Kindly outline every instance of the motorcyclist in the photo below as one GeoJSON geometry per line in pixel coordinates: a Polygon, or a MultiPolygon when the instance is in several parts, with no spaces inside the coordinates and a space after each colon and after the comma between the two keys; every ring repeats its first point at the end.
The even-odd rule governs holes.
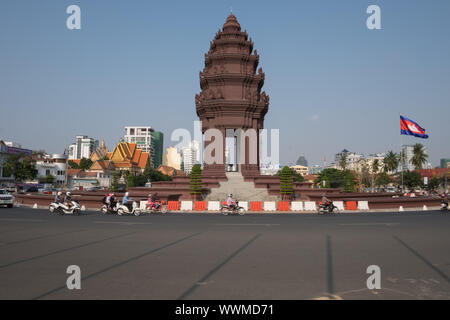
{"type": "Polygon", "coordinates": [[[104,197],[102,199],[102,204],[104,205],[108,205],[108,198],[109,196],[107,192],[104,197]]]}
{"type": "Polygon", "coordinates": [[[62,192],[58,192],[56,196],[54,201],[56,204],[60,204],[63,203],[64,199],[63,195],[62,197],[62,192]]]}
{"type": "Polygon", "coordinates": [[[155,202],[157,201],[157,192],[153,193],[155,194],[149,194],[149,200],[150,208],[153,208],[158,209],[160,207],[159,203],[155,202]]]}
{"type": "Polygon", "coordinates": [[[444,206],[443,207],[444,210],[448,208],[448,198],[447,200],[446,195],[447,194],[443,193],[441,195],[441,202],[444,206]]]}
{"type": "Polygon", "coordinates": [[[331,200],[327,198],[327,194],[325,193],[323,193],[322,196],[322,205],[324,205],[327,209],[332,202],[331,200]]]}
{"type": "Polygon", "coordinates": [[[109,199],[109,207],[112,211],[116,205],[117,202],[114,194],[112,194],[114,193],[110,194],[109,199]]]}
{"type": "Polygon", "coordinates": [[[71,192],[67,191],[64,199],[64,203],[67,207],[69,210],[71,207],[72,197],[71,192]]]}
{"type": "Polygon", "coordinates": [[[128,208],[129,212],[133,211],[132,210],[132,201],[130,197],[129,196],[129,192],[126,192],[122,200],[122,204],[128,208]]]}
{"type": "Polygon", "coordinates": [[[235,201],[234,203],[232,196],[234,195],[230,194],[229,193],[227,200],[227,206],[229,210],[233,210],[235,205],[235,201]]]}

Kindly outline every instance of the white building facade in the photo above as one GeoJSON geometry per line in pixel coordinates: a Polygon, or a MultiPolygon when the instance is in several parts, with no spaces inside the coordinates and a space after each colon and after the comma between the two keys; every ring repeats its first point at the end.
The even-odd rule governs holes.
{"type": "Polygon", "coordinates": [[[201,160],[200,155],[200,143],[194,140],[189,143],[188,147],[183,148],[182,151],[182,160],[184,168],[184,172],[188,174],[191,172],[192,168],[195,164],[200,164],[201,160]]]}
{"type": "Polygon", "coordinates": [[[153,166],[155,153],[154,146],[154,135],[153,137],[154,129],[149,126],[126,126],[125,129],[124,141],[130,143],[136,143],[137,148],[141,150],[150,154],[150,160],[151,166],[153,166]]]}
{"type": "Polygon", "coordinates": [[[51,157],[47,156],[40,159],[36,160],[35,166],[38,172],[37,176],[38,178],[45,177],[50,175],[55,178],[53,184],[61,186],[65,184],[66,180],[66,156],[59,154],[53,154],[51,157]]]}
{"type": "Polygon", "coordinates": [[[76,140],[75,143],[74,143],[69,146],[68,155],[68,159],[70,160],[86,158],[86,159],[90,158],[91,153],[99,147],[99,141],[95,139],[82,135],[78,135],[80,136],[76,136],[76,140]]]}

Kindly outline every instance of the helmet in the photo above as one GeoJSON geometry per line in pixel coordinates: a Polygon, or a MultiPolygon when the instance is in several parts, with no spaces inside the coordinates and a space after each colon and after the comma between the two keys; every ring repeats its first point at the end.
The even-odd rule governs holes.
{"type": "Polygon", "coordinates": [[[128,197],[129,196],[129,192],[126,192],[125,195],[126,196],[128,197]]]}
{"type": "Polygon", "coordinates": [[[148,197],[151,197],[151,194],[148,194],[148,197]]]}
{"type": "Polygon", "coordinates": [[[60,191],[56,194],[59,196],[63,195],[62,194],[62,192],[60,191]]]}
{"type": "Polygon", "coordinates": [[[66,195],[69,196],[71,195],[71,192],[67,192],[66,195]]]}
{"type": "Polygon", "coordinates": [[[232,194],[227,195],[230,197],[232,197],[232,194]]]}

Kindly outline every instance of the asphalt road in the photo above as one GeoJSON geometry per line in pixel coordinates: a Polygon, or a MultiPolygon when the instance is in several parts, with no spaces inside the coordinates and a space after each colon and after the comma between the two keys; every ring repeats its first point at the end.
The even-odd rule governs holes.
{"type": "Polygon", "coordinates": [[[85,212],[80,216],[57,216],[43,210],[24,208],[0,208],[0,299],[318,299],[450,299],[450,215],[437,212],[372,213],[344,214],[336,216],[299,215],[287,214],[232,216],[205,214],[169,213],[164,216],[103,216],[97,212],[85,212]],[[78,265],[81,270],[81,290],[69,290],[65,284],[69,275],[65,272],[69,265],[78,265]],[[378,265],[381,271],[381,290],[369,290],[365,284],[370,275],[365,272],[369,265],[378,265]]]}

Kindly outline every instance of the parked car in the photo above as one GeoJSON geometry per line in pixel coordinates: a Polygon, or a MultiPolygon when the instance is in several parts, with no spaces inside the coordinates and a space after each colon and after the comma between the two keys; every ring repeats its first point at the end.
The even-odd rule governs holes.
{"type": "Polygon", "coordinates": [[[12,208],[14,203],[14,197],[10,194],[9,194],[7,190],[3,189],[0,189],[0,206],[7,206],[8,208],[12,208]]]}

